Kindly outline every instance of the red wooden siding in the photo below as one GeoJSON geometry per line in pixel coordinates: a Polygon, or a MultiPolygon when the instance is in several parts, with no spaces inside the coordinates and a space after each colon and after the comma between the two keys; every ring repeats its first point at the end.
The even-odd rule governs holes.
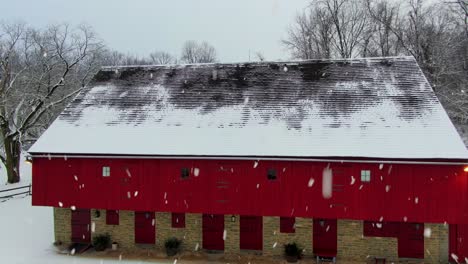
{"type": "Polygon", "coordinates": [[[295,218],[293,217],[280,217],[280,232],[283,233],[295,233],[295,218]]]}
{"type": "Polygon", "coordinates": [[[240,216],[240,249],[251,250],[263,250],[263,221],[262,217],[254,216],[240,216]]]}
{"type": "Polygon", "coordinates": [[[135,212],[135,243],[140,244],[154,244],[155,242],[155,213],[153,212],[135,212]]]}
{"type": "Polygon", "coordinates": [[[56,206],[61,202],[66,207],[114,209],[138,211],[180,212],[191,213],[253,215],[271,215],[289,217],[336,218],[377,221],[383,217],[384,221],[402,222],[405,218],[409,222],[468,223],[468,173],[462,171],[464,166],[383,164],[381,169],[379,164],[357,163],[331,163],[288,161],[259,161],[256,167],[253,161],[233,160],[229,161],[211,160],[125,159],[67,158],[33,158],[33,205],[56,206]],[[333,196],[326,200],[322,195],[322,171],[328,165],[333,171],[333,196]],[[361,183],[360,174],[362,169],[371,170],[371,183],[361,183]],[[266,177],[269,168],[277,169],[277,179],[271,181],[266,177]],[[189,178],[181,179],[181,171],[184,167],[192,169],[189,178]],[[102,166],[110,166],[111,170],[110,177],[102,177],[102,166]],[[308,183],[311,178],[315,182],[310,188],[308,183]],[[199,173],[195,175],[195,167],[199,173]]]}
{"type": "Polygon", "coordinates": [[[203,248],[209,250],[224,250],[224,215],[220,215],[204,214],[203,217],[202,230],[202,234],[203,248]]]}
{"type": "Polygon", "coordinates": [[[313,250],[314,254],[321,256],[330,257],[336,257],[337,251],[337,219],[313,219],[313,250]]]}
{"type": "Polygon", "coordinates": [[[107,210],[106,213],[106,224],[109,225],[119,225],[119,214],[118,210],[107,210]]]}
{"type": "Polygon", "coordinates": [[[72,211],[71,222],[72,236],[71,241],[77,243],[91,243],[91,219],[90,210],[86,209],[77,209],[72,211]]]}

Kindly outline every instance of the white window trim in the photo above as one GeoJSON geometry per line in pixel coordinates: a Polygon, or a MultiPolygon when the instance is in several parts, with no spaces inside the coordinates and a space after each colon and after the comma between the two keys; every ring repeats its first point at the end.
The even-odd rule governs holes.
{"type": "Polygon", "coordinates": [[[361,170],[361,182],[370,182],[371,180],[371,171],[369,170],[361,170]]]}
{"type": "Polygon", "coordinates": [[[105,177],[110,177],[110,166],[103,166],[102,169],[102,176],[105,177]]]}

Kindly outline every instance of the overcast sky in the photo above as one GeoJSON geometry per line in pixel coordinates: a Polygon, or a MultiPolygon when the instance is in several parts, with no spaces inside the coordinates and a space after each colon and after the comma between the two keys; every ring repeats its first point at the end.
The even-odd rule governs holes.
{"type": "Polygon", "coordinates": [[[287,59],[289,55],[279,41],[285,37],[288,25],[294,21],[295,14],[306,6],[309,0],[127,0],[0,0],[0,6],[2,10],[1,21],[21,20],[35,26],[42,26],[52,23],[67,22],[71,24],[86,23],[92,26],[110,48],[123,52],[143,56],[155,50],[167,51],[174,55],[179,56],[181,47],[185,40],[205,40],[212,44],[217,50],[220,61],[224,62],[247,61],[250,49],[252,56],[257,51],[261,51],[268,60],[287,59]]]}

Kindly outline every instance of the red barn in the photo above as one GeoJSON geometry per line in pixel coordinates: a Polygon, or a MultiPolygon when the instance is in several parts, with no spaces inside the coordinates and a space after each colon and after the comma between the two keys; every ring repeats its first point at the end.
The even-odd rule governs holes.
{"type": "Polygon", "coordinates": [[[283,244],[296,242],[304,249],[304,256],[325,256],[360,261],[382,256],[388,260],[419,259],[432,263],[447,262],[450,255],[461,261],[468,256],[468,151],[413,57],[363,59],[164,66],[136,66],[103,68],[86,88],[68,106],[29,151],[33,158],[33,205],[54,207],[55,237],[62,242],[88,243],[95,234],[108,233],[122,249],[133,250],[144,244],[154,245],[155,250],[163,249],[165,239],[174,236],[183,240],[182,246],[185,251],[217,250],[232,254],[253,250],[268,256],[283,255],[283,244]]]}

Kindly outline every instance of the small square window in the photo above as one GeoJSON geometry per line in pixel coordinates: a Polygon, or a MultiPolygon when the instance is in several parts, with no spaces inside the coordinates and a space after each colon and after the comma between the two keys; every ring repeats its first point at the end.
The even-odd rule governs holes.
{"type": "Polygon", "coordinates": [[[183,213],[172,213],[172,228],[185,228],[185,214],[183,213]]]}
{"type": "Polygon", "coordinates": [[[109,166],[106,166],[102,167],[102,176],[105,177],[109,177],[110,175],[110,168],[109,166]]]}
{"type": "Polygon", "coordinates": [[[119,225],[119,212],[116,210],[107,210],[106,213],[106,224],[109,225],[119,225]]]}
{"type": "Polygon", "coordinates": [[[187,179],[189,176],[190,172],[189,168],[182,168],[181,171],[181,178],[183,179],[187,179]]]}
{"type": "Polygon", "coordinates": [[[370,182],[371,178],[371,171],[369,170],[361,170],[361,182],[370,182]]]}
{"type": "Polygon", "coordinates": [[[295,233],[295,218],[293,217],[280,217],[280,232],[283,233],[295,233]]]}
{"type": "Polygon", "coordinates": [[[277,171],[274,169],[268,169],[267,174],[268,181],[269,180],[276,180],[277,178],[277,171]]]}

